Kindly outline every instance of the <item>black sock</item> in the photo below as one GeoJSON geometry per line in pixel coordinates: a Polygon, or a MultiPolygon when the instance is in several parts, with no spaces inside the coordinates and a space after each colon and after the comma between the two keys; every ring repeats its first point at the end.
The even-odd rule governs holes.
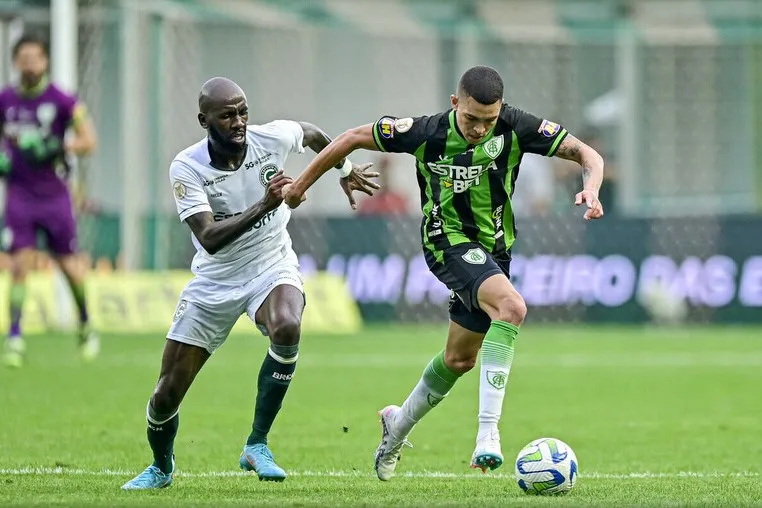
{"type": "MultiPolygon", "coordinates": [[[[259,443],[267,444],[267,436],[280,409],[296,368],[297,350],[298,346],[286,346],[294,352],[287,358],[277,353],[273,353],[271,349],[266,356],[260,371],[258,381],[258,390],[255,409],[255,414],[251,433],[247,440],[247,446],[259,443]]],[[[286,348],[282,346],[276,349],[286,348]]]]}
{"type": "Polygon", "coordinates": [[[174,441],[178,431],[179,425],[179,411],[167,419],[161,415],[156,415],[149,404],[148,415],[147,437],[154,456],[154,465],[158,467],[163,473],[167,474],[173,471],[172,461],[174,441]]]}

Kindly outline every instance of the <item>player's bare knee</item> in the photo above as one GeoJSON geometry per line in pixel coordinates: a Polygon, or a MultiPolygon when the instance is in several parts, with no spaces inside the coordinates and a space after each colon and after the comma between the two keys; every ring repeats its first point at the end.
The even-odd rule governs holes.
{"type": "Polygon", "coordinates": [[[283,345],[293,345],[299,343],[301,331],[301,322],[299,318],[295,316],[283,316],[271,324],[270,333],[271,340],[274,344],[283,345]]]}
{"type": "Polygon", "coordinates": [[[458,351],[445,350],[444,357],[446,367],[452,372],[456,374],[463,374],[473,369],[476,364],[477,359],[477,355],[469,352],[469,353],[458,351]]]}
{"type": "Polygon", "coordinates": [[[492,318],[519,326],[522,324],[527,314],[527,308],[524,300],[517,292],[513,292],[502,299],[500,299],[496,307],[497,313],[497,317],[492,318]]]}
{"type": "Polygon", "coordinates": [[[157,414],[169,414],[175,411],[179,407],[179,403],[175,403],[171,394],[157,386],[157,388],[152,395],[150,402],[150,410],[157,414]]]}

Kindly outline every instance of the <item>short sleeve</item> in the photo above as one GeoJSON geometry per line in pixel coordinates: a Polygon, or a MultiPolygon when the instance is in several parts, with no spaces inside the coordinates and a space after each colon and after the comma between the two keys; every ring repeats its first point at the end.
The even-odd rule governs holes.
{"type": "Polygon", "coordinates": [[[567,130],[557,123],[544,119],[539,118],[531,114],[516,108],[507,108],[503,114],[507,116],[506,120],[511,124],[518,138],[520,148],[524,152],[537,154],[552,157],[560,144],[567,135],[567,130]]]}
{"type": "Polygon", "coordinates": [[[81,116],[84,112],[84,106],[78,99],[76,95],[62,92],[60,92],[60,96],[58,100],[59,103],[61,119],[65,125],[72,125],[83,118],[81,116]]]}
{"type": "Polygon", "coordinates": [[[88,114],[87,108],[83,102],[77,101],[73,106],[71,114],[71,118],[70,123],[73,127],[83,122],[87,118],[88,114]]]}
{"type": "Polygon", "coordinates": [[[400,118],[389,116],[384,116],[372,125],[374,140],[380,150],[386,152],[415,154],[421,145],[426,141],[428,122],[429,117],[405,118],[400,118]]]}
{"type": "Polygon", "coordinates": [[[190,216],[203,212],[212,212],[202,181],[199,178],[185,163],[175,160],[170,167],[170,180],[177,209],[181,221],[185,221],[190,216]]]}
{"type": "Polygon", "coordinates": [[[298,122],[287,120],[276,120],[271,123],[278,132],[279,136],[282,140],[285,152],[288,153],[304,153],[305,151],[303,144],[304,131],[298,122]]]}

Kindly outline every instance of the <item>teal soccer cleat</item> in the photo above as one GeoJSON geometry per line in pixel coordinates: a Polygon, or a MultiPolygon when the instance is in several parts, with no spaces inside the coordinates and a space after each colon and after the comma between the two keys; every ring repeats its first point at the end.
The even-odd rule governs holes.
{"type": "Polygon", "coordinates": [[[286,472],[275,463],[273,456],[266,444],[256,444],[249,446],[245,446],[239,461],[241,469],[248,471],[255,471],[260,480],[281,482],[287,477],[286,472]]]}
{"type": "Polygon", "coordinates": [[[172,461],[172,473],[163,473],[157,466],[153,465],[149,466],[140,474],[122,486],[122,490],[139,490],[156,489],[168,487],[172,484],[175,465],[175,461],[173,456],[172,461]]]}
{"type": "Polygon", "coordinates": [[[503,457],[500,444],[500,435],[496,432],[492,432],[477,440],[476,448],[472,456],[471,464],[471,468],[480,469],[484,474],[489,470],[494,470],[502,466],[504,460],[503,457]]]}

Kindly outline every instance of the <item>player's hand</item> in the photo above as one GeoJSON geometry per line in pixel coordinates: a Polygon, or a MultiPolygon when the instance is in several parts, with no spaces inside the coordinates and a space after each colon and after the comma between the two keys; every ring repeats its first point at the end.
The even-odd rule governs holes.
{"type": "Polygon", "coordinates": [[[269,211],[273,210],[279,206],[283,201],[283,188],[293,182],[292,178],[285,175],[283,169],[281,169],[271,178],[267,185],[265,195],[262,201],[265,209],[269,211]]]}
{"type": "Polygon", "coordinates": [[[586,221],[602,218],[604,214],[603,208],[597,196],[593,191],[588,190],[584,190],[575,195],[575,205],[579,206],[584,203],[588,207],[583,216],[586,221]]]}
{"type": "Polygon", "coordinates": [[[355,191],[360,191],[372,197],[373,191],[382,188],[378,184],[369,179],[379,177],[379,172],[372,172],[367,170],[373,166],[373,163],[360,164],[362,165],[353,164],[352,170],[348,176],[340,179],[340,185],[349,200],[350,205],[353,210],[356,209],[356,203],[352,193],[355,191]]]}
{"type": "Polygon", "coordinates": [[[284,200],[288,206],[292,209],[297,208],[300,204],[306,200],[306,194],[298,191],[298,189],[294,187],[291,182],[283,187],[283,196],[284,200]]]}

